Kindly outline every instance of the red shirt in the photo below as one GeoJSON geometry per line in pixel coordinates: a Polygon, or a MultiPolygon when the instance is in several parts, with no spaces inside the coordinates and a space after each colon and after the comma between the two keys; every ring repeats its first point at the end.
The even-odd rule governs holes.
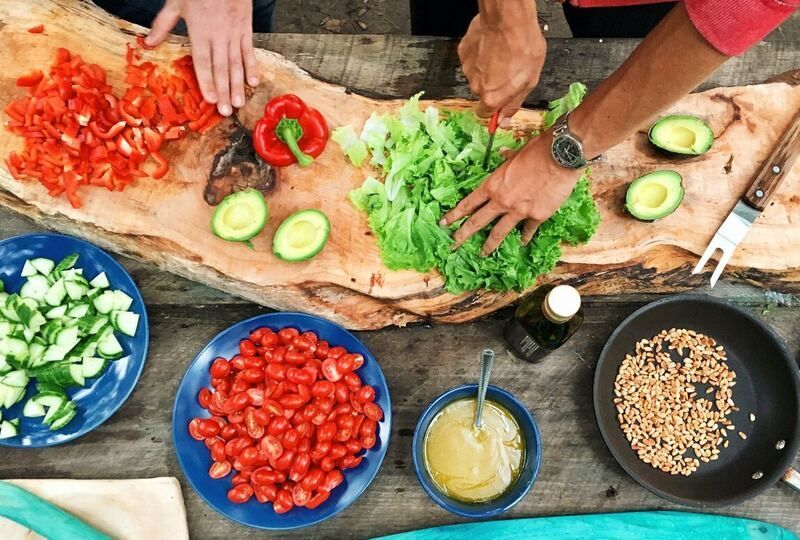
{"type": "MultiPolygon", "coordinates": [[[[733,56],[741,54],[776,28],[800,7],[800,0],[684,0],[687,11],[692,22],[697,29],[714,48],[726,55],[733,56]]],[[[658,3],[665,0],[569,0],[570,4],[580,7],[614,7],[658,3]]]]}

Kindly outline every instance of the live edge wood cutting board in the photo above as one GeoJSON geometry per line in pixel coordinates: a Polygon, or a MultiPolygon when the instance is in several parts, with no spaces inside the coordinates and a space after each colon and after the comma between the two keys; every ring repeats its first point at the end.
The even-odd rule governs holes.
{"type": "MultiPolygon", "coordinates": [[[[255,250],[217,239],[208,231],[212,208],[204,199],[213,167],[218,173],[219,157],[242,132],[236,122],[228,120],[201,138],[195,134],[166,150],[173,167],[163,180],[141,179],[121,194],[93,188],[81,192],[86,206],[76,211],[63,199],[51,199],[37,182],[18,182],[0,165],[0,204],[28,216],[47,227],[86,238],[119,253],[135,256],[181,275],[274,308],[312,312],[360,330],[425,320],[460,322],[477,318],[514,301],[519,294],[479,291],[454,297],[444,292],[440,275],[389,271],[382,265],[377,246],[364,218],[347,200],[348,191],[360,185],[370,171],[353,169],[332,142],[316,164],[304,170],[296,166],[277,170],[276,187],[267,195],[271,218],[264,232],[254,240],[255,250]],[[309,207],[324,209],[332,223],[331,240],[319,256],[307,263],[291,264],[278,261],[271,253],[272,238],[278,224],[293,211],[309,207]]],[[[717,137],[712,150],[702,157],[675,162],[657,156],[647,145],[645,131],[638,132],[592,165],[592,189],[604,221],[589,245],[565,249],[563,262],[542,280],[569,279],[586,294],[615,294],[633,291],[667,292],[701,285],[703,277],[689,278],[689,270],[800,105],[800,89],[782,83],[719,89],[688,96],[673,109],[705,117],[717,137]],[[687,193],[683,204],[673,215],[655,224],[640,223],[622,214],[622,203],[627,182],[657,168],[673,168],[682,174],[687,193]]],[[[14,79],[29,68],[50,66],[57,47],[62,46],[105,68],[115,89],[122,86],[125,47],[141,29],[113,18],[88,3],[63,0],[5,1],[0,6],[0,106],[21,93],[14,79]],[[27,34],[26,29],[42,22],[45,34],[27,34]]],[[[786,291],[800,291],[800,167],[796,167],[727,267],[726,277],[786,291]]],[[[258,53],[262,82],[237,119],[246,128],[252,128],[269,97],[292,91],[323,112],[331,128],[352,123],[358,130],[371,113],[398,108],[400,101],[378,101],[347,92],[344,88],[316,80],[282,57],[262,49],[258,53]]],[[[143,55],[147,60],[164,63],[189,52],[186,40],[177,39],[143,55]]],[[[239,183],[264,183],[247,163],[239,163],[225,173],[239,183]]],[[[521,134],[540,127],[540,112],[524,110],[515,117],[515,127],[521,134]]],[[[0,130],[0,154],[4,157],[22,144],[18,136],[0,130]]],[[[469,102],[453,100],[437,103],[445,107],[468,107],[469,102]]],[[[553,89],[554,96],[566,89],[553,89]]]]}

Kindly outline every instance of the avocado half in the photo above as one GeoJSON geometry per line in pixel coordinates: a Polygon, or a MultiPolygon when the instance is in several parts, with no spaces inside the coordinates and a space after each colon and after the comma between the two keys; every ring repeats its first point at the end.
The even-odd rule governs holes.
{"type": "Polygon", "coordinates": [[[330,234],[330,222],[324,213],[315,209],[307,209],[296,212],[285,219],[276,231],[273,241],[273,252],[278,258],[290,262],[298,262],[307,260],[318,254],[326,244],[330,234]]]}
{"type": "Polygon", "coordinates": [[[681,175],[671,170],[660,170],[649,173],[638,178],[631,183],[627,190],[625,207],[626,211],[639,220],[651,222],[666,217],[677,209],[684,197],[684,190],[681,175]]]}
{"type": "Polygon", "coordinates": [[[713,132],[704,121],[696,117],[688,115],[670,115],[657,120],[651,127],[648,134],[649,142],[663,153],[673,156],[693,156],[702,155],[710,149],[714,140],[713,132]]]}
{"type": "Polygon", "coordinates": [[[211,230],[217,236],[225,240],[237,242],[246,242],[258,234],[264,227],[267,221],[269,212],[266,202],[261,192],[254,189],[233,193],[224,198],[216,208],[211,219],[211,230]]]}

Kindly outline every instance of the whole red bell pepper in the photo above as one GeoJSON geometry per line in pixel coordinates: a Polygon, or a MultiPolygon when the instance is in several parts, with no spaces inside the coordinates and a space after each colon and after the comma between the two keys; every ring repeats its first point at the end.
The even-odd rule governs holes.
{"type": "Polygon", "coordinates": [[[272,166],[287,166],[296,162],[303,167],[309,166],[323,151],[329,138],[329,130],[326,122],[319,111],[309,107],[296,95],[286,94],[272,99],[266,104],[263,117],[257,122],[253,134],[254,147],[259,156],[272,166]]]}

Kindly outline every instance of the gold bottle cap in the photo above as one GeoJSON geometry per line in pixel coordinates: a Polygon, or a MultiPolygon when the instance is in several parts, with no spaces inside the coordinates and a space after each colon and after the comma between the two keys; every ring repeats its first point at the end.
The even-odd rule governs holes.
{"type": "Polygon", "coordinates": [[[578,311],[581,305],[581,299],[579,293],[574,287],[567,285],[559,285],[551,290],[547,295],[543,303],[543,312],[545,316],[553,322],[562,323],[571,319],[578,311]]]}

